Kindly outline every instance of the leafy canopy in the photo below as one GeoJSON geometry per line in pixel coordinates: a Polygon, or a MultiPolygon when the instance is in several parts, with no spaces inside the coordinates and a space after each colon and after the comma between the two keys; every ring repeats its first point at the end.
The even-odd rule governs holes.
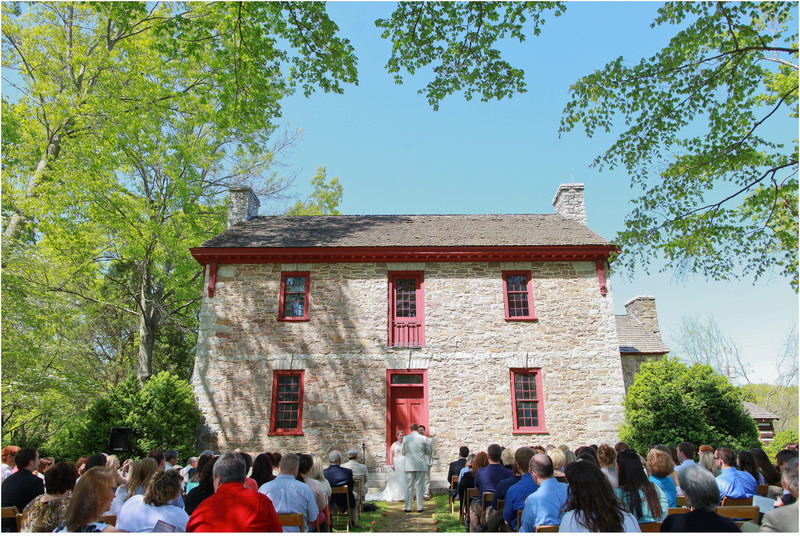
{"type": "Polygon", "coordinates": [[[675,444],[684,441],[716,447],[725,446],[736,450],[760,447],[759,436],[756,424],[745,410],[742,401],[741,391],[707,365],[696,364],[689,367],[669,357],[659,361],[643,363],[624,399],[626,422],[620,430],[620,438],[642,454],[646,454],[649,444],[675,444]]]}

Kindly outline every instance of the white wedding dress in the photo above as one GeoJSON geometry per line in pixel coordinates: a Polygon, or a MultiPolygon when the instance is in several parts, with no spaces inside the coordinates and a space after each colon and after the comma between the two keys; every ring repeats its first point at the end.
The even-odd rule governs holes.
{"type": "Polygon", "coordinates": [[[387,481],[386,485],[381,493],[371,493],[366,495],[365,501],[385,501],[390,502],[405,501],[406,489],[406,484],[404,462],[404,457],[402,453],[402,444],[396,441],[392,445],[390,450],[392,455],[394,465],[394,469],[387,481]]]}

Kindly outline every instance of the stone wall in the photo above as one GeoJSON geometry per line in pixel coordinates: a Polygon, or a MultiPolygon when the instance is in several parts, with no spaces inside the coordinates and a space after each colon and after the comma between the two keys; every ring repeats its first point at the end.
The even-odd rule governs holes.
{"type": "Polygon", "coordinates": [[[348,450],[366,443],[367,463],[372,469],[386,463],[386,369],[427,369],[429,420],[439,470],[457,457],[460,444],[481,451],[493,442],[508,446],[615,442],[623,416],[621,404],[624,390],[611,293],[601,296],[594,262],[488,263],[408,263],[219,265],[215,295],[203,300],[193,383],[206,424],[199,447],[221,449],[238,447],[250,451],[315,451],[325,457],[330,449],[348,450]],[[389,270],[424,270],[425,310],[425,347],[420,349],[394,349],[387,347],[389,270]],[[542,435],[513,435],[510,368],[541,367],[547,433],[542,435]],[[268,436],[273,370],[304,369],[303,436],[268,436]],[[281,271],[310,271],[310,322],[277,322],[281,271]],[[532,270],[533,302],[538,321],[505,321],[502,270],[532,270]]]}
{"type": "Polygon", "coordinates": [[[662,354],[655,354],[651,355],[645,354],[622,354],[621,359],[624,385],[626,393],[634,382],[635,376],[639,372],[641,364],[647,362],[660,360],[666,355],[662,354]]]}

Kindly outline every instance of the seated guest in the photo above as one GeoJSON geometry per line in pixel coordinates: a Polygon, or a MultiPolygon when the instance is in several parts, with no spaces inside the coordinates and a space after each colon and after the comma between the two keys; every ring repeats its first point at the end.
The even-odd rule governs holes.
{"type": "Polygon", "coordinates": [[[674,471],[674,464],[670,455],[654,448],[648,452],[647,461],[647,466],[651,473],[649,480],[658,486],[664,493],[667,499],[668,507],[677,507],[677,488],[674,481],[671,476],[674,471]]]}
{"type": "Polygon", "coordinates": [[[701,445],[698,450],[698,454],[705,452],[710,452],[714,453],[715,449],[712,446],[708,445],[701,445]]]}
{"type": "Polygon", "coordinates": [[[2,481],[5,481],[6,478],[16,471],[15,457],[20,448],[21,447],[10,445],[2,448],[2,463],[0,466],[2,469],[2,481]]]}
{"type": "Polygon", "coordinates": [[[738,470],[748,473],[755,479],[758,485],[762,485],[766,483],[764,477],[759,471],[755,459],[749,451],[742,450],[737,455],[737,466],[738,470]]]}
{"type": "Polygon", "coordinates": [[[325,477],[322,459],[317,453],[311,453],[313,463],[310,474],[310,477],[320,482],[325,490],[326,496],[329,502],[332,494],[332,490],[330,484],[325,477]]]}
{"type": "Polygon", "coordinates": [[[604,444],[598,447],[597,455],[597,459],[602,472],[606,475],[612,487],[616,488],[618,485],[618,478],[615,469],[617,452],[612,447],[606,444],[604,444]]]}
{"type": "Polygon", "coordinates": [[[174,469],[182,469],[178,464],[179,458],[179,454],[177,450],[171,449],[165,452],[165,465],[164,469],[167,471],[174,469]]]}
{"type": "Polygon", "coordinates": [[[460,471],[458,475],[459,476],[458,481],[460,484],[461,479],[464,474],[472,471],[473,464],[476,457],[476,453],[470,453],[467,458],[465,465],[460,471]]]}
{"type": "MultiPolygon", "coordinates": [[[[475,478],[478,470],[488,466],[489,462],[487,452],[481,451],[473,459],[470,471],[463,473],[458,485],[458,494],[460,498],[460,503],[465,512],[469,512],[470,505],[467,501],[467,493],[470,488],[475,488],[475,478]]],[[[467,519],[467,528],[469,528],[469,523],[467,519]]],[[[469,459],[467,464],[469,466],[469,459]]]]}
{"type": "Polygon", "coordinates": [[[68,462],[59,462],[45,472],[45,486],[46,492],[31,501],[22,512],[20,532],[51,532],[63,521],[69,495],[74,488],[78,477],[77,470],[74,465],[68,462]]]}
{"type": "Polygon", "coordinates": [[[502,450],[498,444],[493,444],[488,447],[487,452],[489,463],[488,465],[476,471],[475,480],[475,486],[478,490],[478,499],[470,505],[470,521],[471,529],[479,526],[482,520],[480,520],[480,508],[482,504],[482,496],[484,492],[492,492],[496,491],[497,485],[500,481],[514,475],[511,471],[501,465],[501,458],[502,450]]]}
{"type": "MultiPolygon", "coordinates": [[[[788,505],[793,503],[796,499],[789,493],[784,491],[783,487],[779,486],[774,486],[768,487],[768,498],[777,499],[775,505],[777,507],[788,505]]],[[[794,450],[785,449],[780,451],[776,455],[776,468],[782,475],[785,465],[792,459],[798,457],[798,452],[794,450]]]]}
{"type": "Polygon", "coordinates": [[[486,514],[487,520],[480,527],[490,532],[501,530],[505,531],[506,526],[504,520],[505,511],[512,507],[514,520],[513,530],[516,530],[516,511],[523,508],[526,497],[534,492],[538,487],[529,471],[530,461],[534,454],[534,450],[529,447],[521,447],[514,452],[513,476],[499,482],[495,491],[490,513],[486,514]],[[504,501],[504,509],[498,509],[499,501],[504,501]]]}
{"type": "Polygon", "coordinates": [[[568,482],[568,492],[564,515],[561,520],[559,532],[640,532],[639,525],[634,516],[623,509],[608,480],[595,463],[588,461],[576,461],[567,466],[565,472],[568,482]]]}
{"type": "Polygon", "coordinates": [[[204,452],[198,459],[191,474],[186,479],[186,489],[185,491],[187,494],[199,485],[201,468],[211,459],[214,457],[213,453],[204,452]]]}
{"type": "MultiPolygon", "coordinates": [[[[453,476],[459,476],[462,469],[466,466],[467,458],[469,455],[469,448],[465,446],[461,446],[459,450],[459,459],[449,464],[449,467],[447,481],[449,485],[453,476]]],[[[452,497],[456,495],[457,492],[454,488],[451,492],[452,497]]]]}
{"type": "Polygon", "coordinates": [[[626,443],[621,441],[617,443],[616,443],[614,447],[616,453],[618,454],[621,452],[625,450],[630,450],[630,446],[626,443]]]}
{"type": "Polygon", "coordinates": [[[676,475],[684,468],[690,465],[694,465],[695,447],[691,442],[685,441],[678,444],[677,451],[677,458],[679,462],[675,466],[676,475]]]}
{"type": "Polygon", "coordinates": [[[500,464],[507,469],[514,471],[514,459],[515,449],[510,447],[506,447],[501,449],[501,455],[500,464]]]}
{"type": "Polygon", "coordinates": [[[214,487],[213,468],[218,458],[210,455],[203,454],[198,461],[198,484],[190,491],[186,494],[184,509],[187,514],[191,516],[195,509],[205,500],[213,495],[215,491],[214,487]]]}
{"type": "MultiPolygon", "coordinates": [[[[299,457],[293,453],[282,456],[279,475],[271,481],[266,483],[259,488],[258,492],[264,494],[271,500],[277,513],[301,513],[304,517],[304,526],[303,531],[308,532],[308,524],[317,520],[319,514],[319,510],[313,493],[308,485],[296,479],[299,472],[299,457]]],[[[299,527],[286,527],[283,532],[302,532],[299,527]]]]}
{"type": "Polygon", "coordinates": [[[37,470],[33,473],[42,479],[44,481],[44,475],[55,463],[54,458],[50,457],[41,458],[37,470]]]}
{"type": "Polygon", "coordinates": [[[135,495],[144,495],[146,489],[152,477],[158,470],[157,462],[152,458],[146,458],[133,465],[129,479],[124,485],[117,487],[114,500],[109,511],[110,515],[117,515],[125,502],[135,495]]]}
{"type": "Polygon", "coordinates": [[[227,452],[217,459],[213,466],[213,485],[216,493],[200,503],[191,515],[186,527],[186,532],[282,532],[280,521],[270,499],[263,494],[245,487],[246,467],[244,462],[237,453],[227,452]]]}
{"type": "Polygon", "coordinates": [[[174,527],[173,532],[185,532],[189,516],[183,509],[173,505],[182,488],[182,476],[176,468],[156,473],[151,479],[144,495],[136,495],[124,503],[117,517],[116,526],[118,530],[137,533],[152,532],[159,520],[174,527]]]}
{"type": "Polygon", "coordinates": [[[563,470],[565,466],[566,457],[564,453],[561,449],[555,447],[545,453],[551,458],[554,469],[554,478],[561,482],[567,482],[563,470]]]}
{"type": "Polygon", "coordinates": [[[368,473],[368,469],[366,465],[359,462],[358,459],[358,449],[352,449],[347,451],[348,461],[341,464],[342,468],[350,469],[353,473],[354,481],[359,481],[359,492],[356,496],[356,501],[362,501],[367,493],[368,473]]]}
{"type": "Polygon", "coordinates": [[[769,485],[781,485],[781,475],[774,465],[770,461],[763,449],[759,448],[753,448],[749,450],[756,462],[758,469],[763,476],[766,484],[769,485]]]}
{"type": "Polygon", "coordinates": [[[272,460],[272,457],[270,453],[262,453],[257,455],[254,461],[251,477],[255,480],[259,487],[268,482],[274,479],[272,460]]]}
{"type": "Polygon", "coordinates": [[[276,477],[279,473],[279,466],[282,456],[280,452],[273,452],[269,454],[271,454],[273,467],[273,473],[276,477]]]}
{"type": "Polygon", "coordinates": [[[782,481],[783,485],[789,492],[795,500],[789,505],[782,506],[774,509],[766,513],[763,518],[761,528],[761,532],[798,532],[798,459],[794,458],[787,463],[784,467],[782,475],[782,481]]]}
{"type": "Polygon", "coordinates": [[[308,485],[314,496],[319,512],[316,524],[312,519],[311,524],[315,529],[318,524],[325,524],[325,512],[328,502],[328,496],[322,483],[311,476],[313,465],[313,457],[308,454],[299,454],[298,479],[308,485]]]}
{"type": "MultiPolygon", "coordinates": [[[[39,457],[37,449],[26,447],[19,450],[15,456],[17,471],[8,476],[2,483],[2,507],[15,506],[20,513],[30,502],[44,493],[44,482],[33,473],[38,469],[39,457]]],[[[2,532],[17,532],[15,518],[2,519],[2,532]]]]}
{"type": "Polygon", "coordinates": [[[107,467],[107,459],[105,454],[99,453],[88,457],[83,470],[87,471],[94,467],[107,467]]]}
{"type": "Polygon", "coordinates": [[[116,482],[116,476],[112,471],[104,467],[96,466],[85,471],[76,484],[66,509],[63,520],[52,533],[103,532],[117,532],[116,527],[98,520],[110,507],[111,503],[115,496],[114,489],[116,482]]]}
{"type": "Polygon", "coordinates": [[[119,459],[116,455],[111,455],[106,458],[106,467],[116,473],[116,480],[117,488],[127,482],[127,478],[123,477],[119,472],[120,468],[120,464],[119,459]]]}
{"type": "Polygon", "coordinates": [[[758,491],[756,479],[750,474],[736,469],[736,456],[732,450],[725,447],[717,448],[715,455],[717,464],[721,471],[720,475],[716,479],[720,494],[720,500],[725,497],[736,498],[749,498],[758,494],[758,491]]]}
{"type": "MultiPolygon", "coordinates": [[[[240,451],[238,453],[245,462],[246,466],[246,473],[249,473],[253,461],[252,457],[248,453],[240,451]]],[[[254,478],[247,477],[245,481],[245,485],[249,488],[253,490],[258,490],[260,486],[257,483],[254,478]]]]}
{"type": "Polygon", "coordinates": [[[346,512],[349,504],[351,512],[351,525],[358,529],[356,504],[353,490],[354,488],[353,470],[341,467],[342,456],[341,452],[337,450],[333,450],[329,454],[330,465],[323,472],[326,479],[332,487],[348,487],[347,499],[341,495],[332,496],[331,501],[331,508],[336,507],[341,512],[346,512]]]}
{"type": "MultiPolygon", "coordinates": [[[[562,508],[567,501],[568,493],[568,485],[558,481],[554,478],[553,462],[548,455],[534,455],[529,464],[530,474],[538,487],[536,491],[529,495],[525,500],[521,522],[520,532],[535,532],[537,525],[559,525],[563,514],[562,508]]],[[[508,502],[506,502],[505,520],[516,530],[516,509],[512,511],[508,510],[508,502]]]]}
{"type": "Polygon", "coordinates": [[[720,473],[719,468],[713,452],[705,451],[700,452],[699,461],[699,465],[708,470],[716,478],[720,473]]]}
{"type": "Polygon", "coordinates": [[[678,473],[679,484],[691,508],[690,512],[668,515],[661,524],[661,532],[740,532],[736,522],[731,519],[721,516],[714,511],[719,502],[719,491],[714,476],[707,470],[697,465],[688,465],[678,473]]]}
{"type": "Polygon", "coordinates": [[[619,487],[614,491],[625,509],[636,517],[638,523],[654,522],[663,520],[668,512],[668,502],[665,494],[660,487],[647,479],[647,475],[642,468],[640,457],[634,451],[625,451],[617,456],[617,472],[619,480],[619,487]]]}

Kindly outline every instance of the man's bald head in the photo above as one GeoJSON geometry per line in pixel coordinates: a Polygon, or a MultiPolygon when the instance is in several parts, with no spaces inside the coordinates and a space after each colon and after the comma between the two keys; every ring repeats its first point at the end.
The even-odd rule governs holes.
{"type": "Polygon", "coordinates": [[[553,464],[551,458],[545,454],[536,454],[531,459],[529,467],[531,473],[536,475],[540,479],[547,479],[553,477],[554,471],[553,464]]]}

